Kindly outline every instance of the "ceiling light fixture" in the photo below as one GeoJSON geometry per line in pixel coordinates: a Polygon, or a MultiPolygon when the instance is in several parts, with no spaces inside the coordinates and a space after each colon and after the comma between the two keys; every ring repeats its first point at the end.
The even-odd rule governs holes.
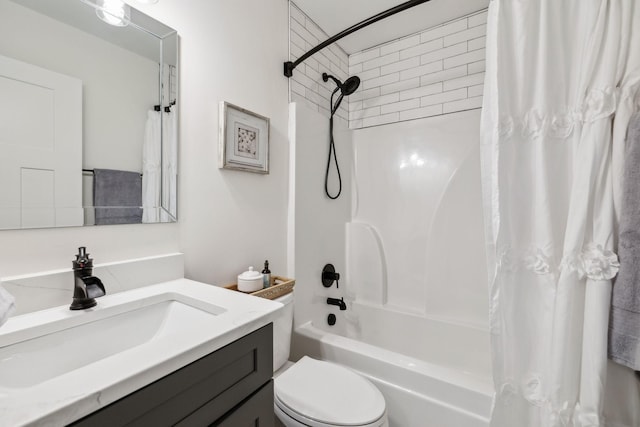
{"type": "Polygon", "coordinates": [[[121,0],[96,0],[96,14],[100,19],[110,25],[122,27],[127,26],[130,22],[130,6],[126,4],[121,0]]]}

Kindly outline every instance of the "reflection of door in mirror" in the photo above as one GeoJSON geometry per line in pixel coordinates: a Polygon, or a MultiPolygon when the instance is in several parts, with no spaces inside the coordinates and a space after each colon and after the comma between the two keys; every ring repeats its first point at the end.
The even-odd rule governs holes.
{"type": "Polygon", "coordinates": [[[0,195],[0,229],[66,226],[83,225],[82,186],[78,178],[82,168],[82,84],[80,80],[9,58],[0,55],[0,91],[3,95],[3,101],[0,105],[0,115],[3,119],[0,135],[0,195]]]}

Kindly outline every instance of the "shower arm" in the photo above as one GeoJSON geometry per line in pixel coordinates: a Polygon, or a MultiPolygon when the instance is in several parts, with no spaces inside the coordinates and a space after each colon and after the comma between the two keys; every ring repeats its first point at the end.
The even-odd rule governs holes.
{"type": "Polygon", "coordinates": [[[343,38],[348,35],[381,20],[418,5],[427,2],[431,0],[411,0],[382,12],[376,15],[366,19],[340,32],[299,57],[295,62],[290,61],[284,62],[284,75],[289,78],[293,75],[293,70],[304,61],[319,51],[343,38]]]}

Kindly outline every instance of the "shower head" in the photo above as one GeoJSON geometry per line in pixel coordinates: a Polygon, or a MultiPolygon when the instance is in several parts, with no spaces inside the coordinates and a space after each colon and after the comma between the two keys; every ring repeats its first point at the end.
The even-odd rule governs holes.
{"type": "Polygon", "coordinates": [[[323,73],[322,76],[323,81],[327,83],[330,78],[336,83],[337,87],[332,93],[330,99],[330,106],[331,110],[330,119],[330,141],[329,154],[325,176],[325,194],[332,200],[336,199],[340,196],[342,189],[342,182],[336,153],[334,145],[333,124],[333,119],[344,97],[353,94],[358,88],[360,84],[360,78],[356,76],[349,77],[344,83],[341,82],[333,76],[323,73]],[[331,162],[332,152],[338,177],[339,187],[337,194],[333,195],[329,193],[328,183],[329,173],[331,162]],[[333,100],[339,90],[340,94],[334,104],[333,100]]]}
{"type": "Polygon", "coordinates": [[[353,77],[348,78],[343,84],[341,89],[343,94],[346,96],[348,96],[354,93],[358,88],[360,84],[360,78],[356,76],[351,76],[353,77]]]}
{"type": "Polygon", "coordinates": [[[354,93],[358,88],[360,84],[360,80],[358,76],[353,76],[349,78],[343,83],[333,76],[323,72],[322,77],[323,81],[326,82],[331,78],[336,84],[341,91],[342,96],[348,96],[354,93]]]}
{"type": "Polygon", "coordinates": [[[331,79],[336,83],[337,87],[332,94],[331,99],[332,106],[331,107],[331,119],[333,116],[338,109],[344,97],[352,94],[356,91],[360,84],[360,80],[358,76],[353,76],[349,78],[343,83],[333,76],[323,73],[322,76],[323,81],[326,82],[331,79]],[[337,99],[335,104],[333,104],[333,96],[339,91],[341,92],[337,99]]]}

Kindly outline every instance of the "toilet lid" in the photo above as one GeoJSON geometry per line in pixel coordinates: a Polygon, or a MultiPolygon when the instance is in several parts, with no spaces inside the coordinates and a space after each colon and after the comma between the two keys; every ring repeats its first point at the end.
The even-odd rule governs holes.
{"type": "Polygon", "coordinates": [[[332,363],[316,360],[305,356],[290,368],[275,379],[274,391],[278,401],[291,410],[307,418],[324,424],[348,426],[360,426],[370,424],[381,418],[385,412],[385,400],[379,390],[369,381],[346,368],[332,363]]]}

